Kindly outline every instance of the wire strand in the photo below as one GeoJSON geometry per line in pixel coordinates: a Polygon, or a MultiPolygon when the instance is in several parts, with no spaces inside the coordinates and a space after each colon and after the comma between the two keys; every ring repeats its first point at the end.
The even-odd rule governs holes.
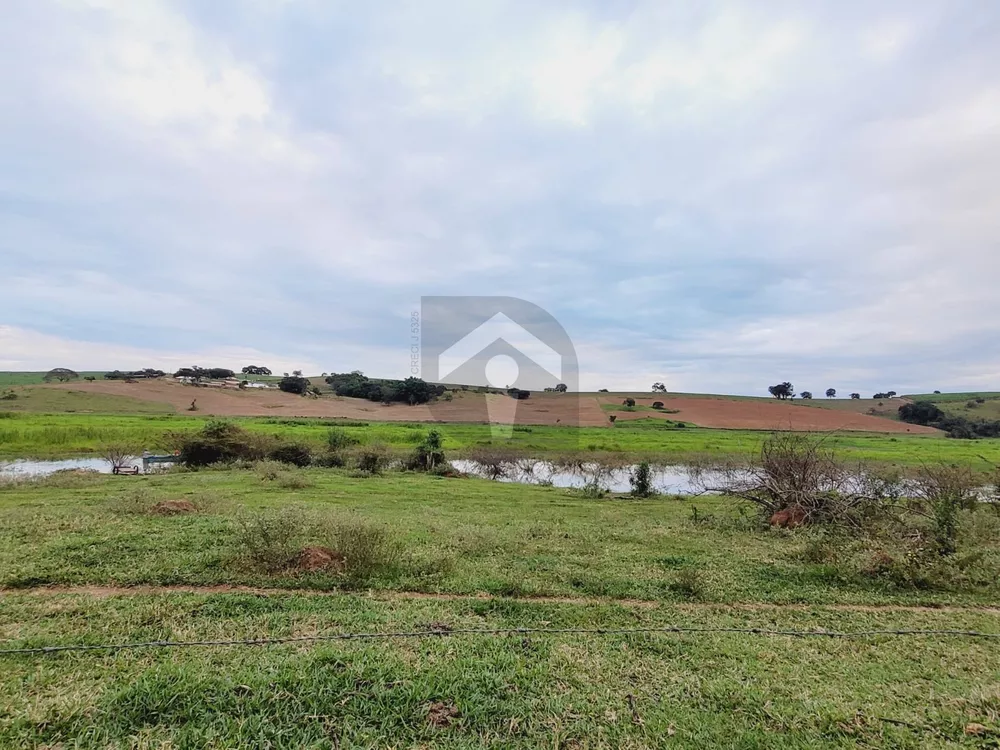
{"type": "Polygon", "coordinates": [[[757,628],[664,626],[640,628],[545,628],[437,629],[413,631],[342,633],[248,639],[185,641],[155,641],[100,644],[70,644],[4,649],[0,650],[0,656],[48,654],[70,652],[135,650],[142,649],[241,646],[263,646],[313,642],[468,636],[552,635],[626,635],[649,634],[736,634],[778,637],[847,639],[882,637],[950,637],[988,639],[1000,639],[1000,634],[966,630],[916,629],[849,631],[834,631],[818,630],[804,631],[757,628]]]}

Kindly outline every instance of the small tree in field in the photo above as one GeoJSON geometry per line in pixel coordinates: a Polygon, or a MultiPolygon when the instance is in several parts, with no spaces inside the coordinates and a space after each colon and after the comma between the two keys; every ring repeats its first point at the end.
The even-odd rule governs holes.
{"type": "Polygon", "coordinates": [[[860,393],[853,393],[849,395],[852,400],[858,400],[862,399],[860,393]]]}
{"type": "Polygon", "coordinates": [[[635,398],[628,397],[623,402],[623,406],[627,408],[634,408],[636,404],[635,398]]]}
{"type": "Polygon", "coordinates": [[[558,383],[554,388],[554,392],[564,393],[568,391],[568,386],[563,383],[558,383]]]}
{"type": "Polygon", "coordinates": [[[652,385],[652,392],[657,393],[665,393],[667,389],[666,389],[665,385],[661,382],[657,382],[652,385]]]}
{"type": "Polygon", "coordinates": [[[54,368],[46,373],[43,377],[43,381],[48,383],[54,381],[65,382],[75,380],[80,377],[78,373],[66,368],[54,368]]]}
{"type": "Polygon", "coordinates": [[[829,388],[826,392],[826,397],[829,398],[835,398],[837,393],[837,392],[835,388],[829,388]]]}
{"type": "Polygon", "coordinates": [[[782,400],[793,398],[795,395],[794,386],[788,381],[768,387],[769,393],[775,398],[782,400]]]}
{"type": "Polygon", "coordinates": [[[813,396],[812,392],[808,391],[803,391],[801,394],[801,398],[804,399],[811,399],[814,397],[813,396]]]}

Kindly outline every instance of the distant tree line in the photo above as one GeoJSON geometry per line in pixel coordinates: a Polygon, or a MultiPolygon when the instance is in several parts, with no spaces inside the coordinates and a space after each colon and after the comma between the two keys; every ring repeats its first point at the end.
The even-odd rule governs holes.
{"type": "Polygon", "coordinates": [[[184,377],[192,378],[196,380],[205,379],[220,380],[235,377],[235,371],[225,368],[204,368],[197,366],[186,368],[182,368],[175,372],[173,377],[177,378],[184,377]]]}
{"type": "Polygon", "coordinates": [[[160,378],[165,377],[166,373],[162,370],[150,368],[145,368],[141,370],[131,371],[125,371],[115,370],[105,374],[104,378],[108,380],[130,380],[160,378]]]}
{"type": "Polygon", "coordinates": [[[443,394],[447,389],[442,385],[430,384],[419,378],[411,377],[404,380],[380,379],[371,379],[358,370],[347,373],[333,373],[324,378],[338,396],[366,399],[387,404],[397,402],[413,405],[426,403],[432,399],[443,394]]]}
{"type": "Polygon", "coordinates": [[[908,423],[934,427],[945,431],[949,437],[961,439],[991,438],[1000,437],[1000,421],[994,420],[970,420],[964,417],[948,415],[935,404],[929,401],[918,401],[901,406],[898,413],[901,420],[908,423]]]}

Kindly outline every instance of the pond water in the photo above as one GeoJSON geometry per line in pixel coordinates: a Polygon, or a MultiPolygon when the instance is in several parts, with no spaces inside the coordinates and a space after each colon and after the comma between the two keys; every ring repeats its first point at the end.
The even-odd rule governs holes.
{"type": "MultiPolygon", "coordinates": [[[[90,457],[83,457],[59,460],[44,460],[26,459],[6,460],[0,459],[0,477],[31,477],[46,476],[59,471],[70,470],[85,470],[108,474],[112,473],[110,464],[102,458],[90,457]]],[[[142,470],[142,458],[135,458],[127,462],[127,467],[138,466],[141,474],[142,470]]]]}
{"type": "MultiPolygon", "coordinates": [[[[547,461],[537,461],[528,469],[521,469],[510,472],[507,476],[499,477],[496,481],[530,484],[550,484],[555,487],[570,488],[582,488],[587,485],[593,475],[590,471],[576,472],[561,470],[547,461]]],[[[691,494],[699,492],[700,488],[692,480],[685,466],[656,467],[651,470],[653,488],[659,493],[674,494],[691,494]]],[[[625,466],[600,476],[599,485],[605,490],[613,492],[627,492],[631,489],[630,478],[635,466],[625,466]]],[[[457,459],[450,462],[457,470],[476,476],[484,476],[473,461],[457,459]]]]}

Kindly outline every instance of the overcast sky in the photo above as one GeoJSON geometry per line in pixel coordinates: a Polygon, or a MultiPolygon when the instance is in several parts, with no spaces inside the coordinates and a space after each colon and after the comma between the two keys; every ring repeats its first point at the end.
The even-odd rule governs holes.
{"type": "Polygon", "coordinates": [[[0,369],[87,369],[265,364],[276,370],[343,371],[402,377],[410,373],[410,317],[424,295],[511,295],[536,303],[556,317],[577,345],[582,388],[643,388],[660,379],[672,390],[766,394],[766,386],[783,379],[812,391],[1000,389],[1000,3],[985,1],[700,2],[656,0],[339,2],[335,0],[6,0],[0,35],[0,369]]]}

